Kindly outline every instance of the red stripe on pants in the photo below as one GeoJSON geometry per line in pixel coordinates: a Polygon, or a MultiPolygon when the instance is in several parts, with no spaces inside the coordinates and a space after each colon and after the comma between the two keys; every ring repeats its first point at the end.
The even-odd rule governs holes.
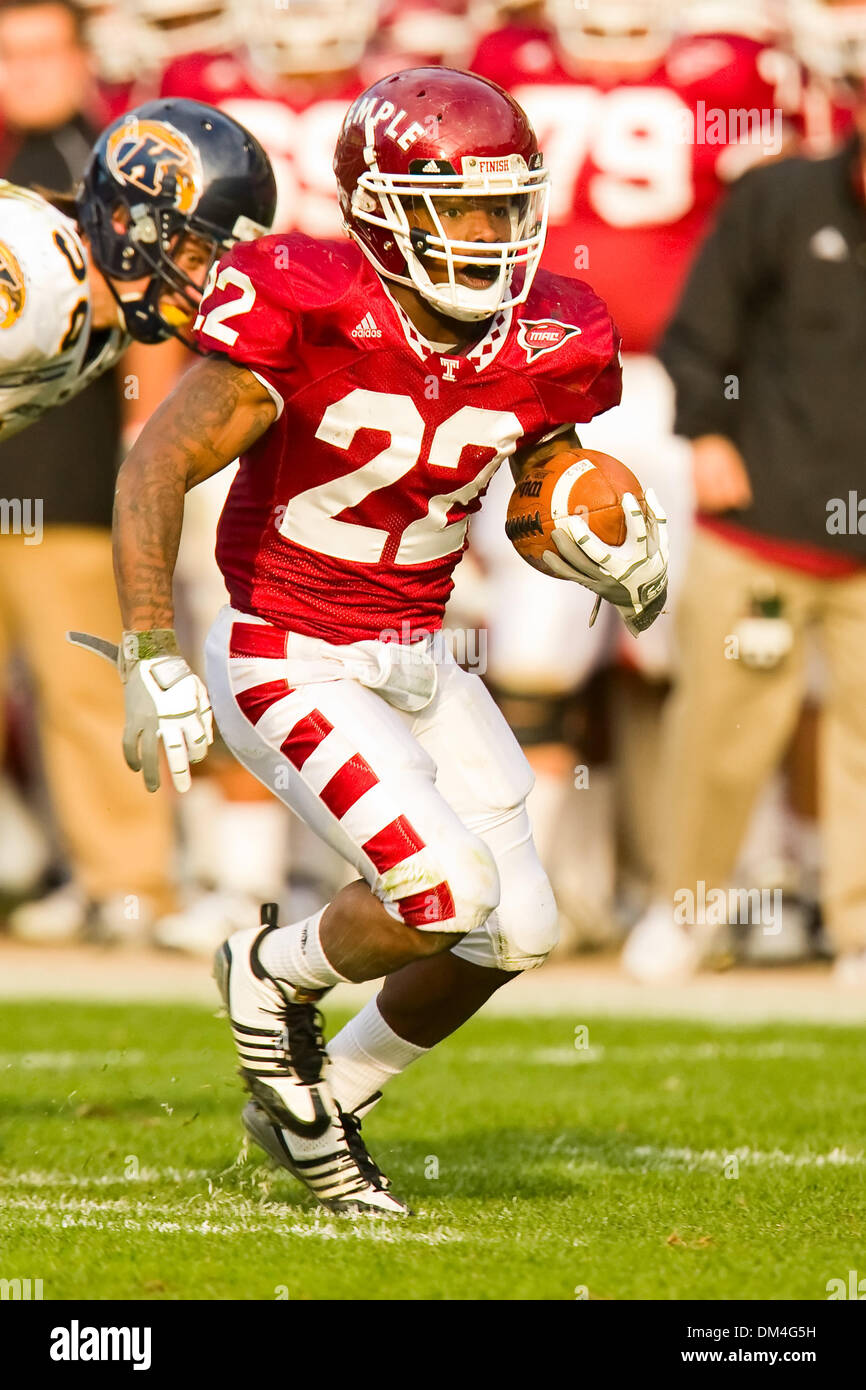
{"type": "Polygon", "coordinates": [[[362,848],[371,860],[379,873],[384,873],[406,858],[424,848],[424,842],[407,819],[402,814],[363,844],[362,848]]]}
{"type": "Polygon", "coordinates": [[[455,911],[453,900],[447,884],[443,882],[430,889],[401,898],[396,903],[405,924],[422,927],[432,922],[444,921],[454,917],[455,911]]]}
{"type": "Polygon", "coordinates": [[[255,726],[275,703],[292,692],[286,681],[277,679],[234,694],[239,706],[249,721],[255,726]]]}
{"type": "Polygon", "coordinates": [[[281,746],[281,751],[299,771],[306,761],[333,728],[329,721],[316,709],[296,723],[281,746]]]}
{"type": "Polygon", "coordinates": [[[379,783],[378,779],[364,758],[359,753],[346,762],[332,777],[319,793],[321,799],[337,819],[341,819],[362,795],[379,783]]]}

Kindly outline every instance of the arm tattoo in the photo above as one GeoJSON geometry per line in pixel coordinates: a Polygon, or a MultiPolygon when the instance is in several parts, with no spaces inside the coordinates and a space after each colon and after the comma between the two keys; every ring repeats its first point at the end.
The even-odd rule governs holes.
{"type": "Polygon", "coordinates": [[[580,450],[581,446],[575,427],[562,431],[530,448],[516,451],[511,461],[511,468],[515,483],[519,482],[522,476],[536,466],[546,463],[557,454],[566,451],[580,450]]]}
{"type": "Polygon", "coordinates": [[[114,565],[124,629],[173,628],[172,580],[181,532],[185,492],[217,472],[246,450],[263,434],[275,418],[275,405],[265,389],[248,370],[221,357],[205,358],[189,371],[147,425],[118,473],[114,510],[114,565]]]}

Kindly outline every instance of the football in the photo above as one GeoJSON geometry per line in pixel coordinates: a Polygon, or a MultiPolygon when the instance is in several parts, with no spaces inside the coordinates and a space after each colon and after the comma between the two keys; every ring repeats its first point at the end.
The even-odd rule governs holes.
{"type": "Polygon", "coordinates": [[[514,488],[509,502],[505,528],[507,536],[523,559],[534,568],[546,574],[551,574],[541,558],[546,550],[556,550],[550,534],[566,516],[582,516],[593,533],[609,545],[620,545],[626,538],[626,522],[621,503],[624,493],[631,492],[644,507],[643,487],[631,470],[614,457],[595,450],[562,451],[531,468],[514,488]]]}

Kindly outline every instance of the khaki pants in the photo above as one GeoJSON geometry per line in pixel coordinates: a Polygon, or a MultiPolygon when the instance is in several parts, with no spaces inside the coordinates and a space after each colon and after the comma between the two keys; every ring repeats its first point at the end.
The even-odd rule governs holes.
{"type": "Polygon", "coordinates": [[[118,640],[121,624],[113,580],[110,533],[104,528],[46,527],[41,544],[25,545],[21,536],[0,536],[0,696],[12,648],[21,652],[36,686],[37,720],[46,778],[64,847],[75,879],[89,896],[98,900],[115,894],[151,897],[158,913],[172,906],[173,811],[171,799],[164,789],[153,796],[146,791],[141,777],[128,770],[121,749],[124,709],[121,682],[106,662],[65,642],[66,630],[77,629],[118,640]]]}
{"type": "Polygon", "coordinates": [[[866,948],[866,572],[848,579],[823,580],[759,560],[751,553],[699,529],[695,539],[677,617],[679,654],[677,682],[666,712],[662,742],[662,835],[657,854],[658,893],[665,899],[703,879],[708,889],[728,885],[751,811],[767,777],[778,764],[795,727],[805,687],[806,628],[815,627],[820,632],[828,684],[821,726],[819,795],[823,860],[822,900],[827,927],[838,951],[866,948]],[[775,670],[756,671],[725,655],[727,641],[746,612],[755,585],[769,578],[775,584],[795,633],[793,650],[775,670]]]}

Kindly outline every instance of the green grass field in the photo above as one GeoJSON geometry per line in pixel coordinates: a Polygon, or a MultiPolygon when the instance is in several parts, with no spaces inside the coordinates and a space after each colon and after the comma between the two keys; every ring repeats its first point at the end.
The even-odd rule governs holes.
{"type": "Polygon", "coordinates": [[[239,1163],[241,1094],[226,1023],[193,1007],[4,1004],[0,1013],[0,1278],[42,1278],[45,1298],[144,1299],[575,1299],[825,1299],[827,1280],[866,1270],[866,1111],[860,1030],[817,1026],[728,1027],[665,1021],[586,1020],[589,1046],[576,1049],[574,1018],[476,1020],[395,1082],[364,1128],[371,1150],[418,1214],[408,1221],[353,1221],[318,1211],[289,1175],[274,1172],[252,1155],[239,1163]]]}

